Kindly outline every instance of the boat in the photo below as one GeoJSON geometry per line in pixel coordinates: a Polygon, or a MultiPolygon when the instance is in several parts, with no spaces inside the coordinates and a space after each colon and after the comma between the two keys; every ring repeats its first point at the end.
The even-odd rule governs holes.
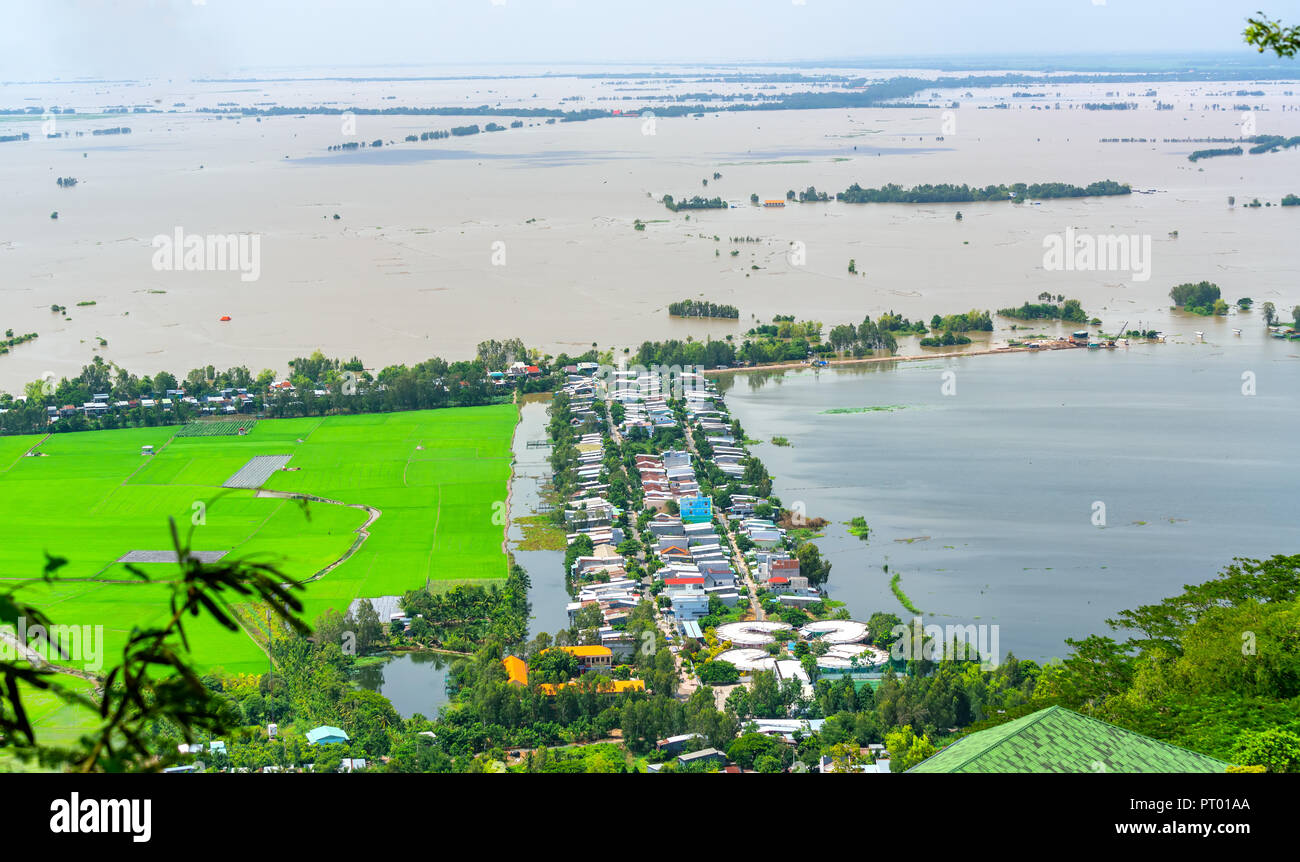
{"type": "Polygon", "coordinates": [[[228,315],[224,316],[223,315],[220,319],[221,322],[230,322],[232,318],[228,315]]]}
{"type": "Polygon", "coordinates": [[[1199,339],[1203,339],[1204,337],[1204,332],[1202,331],[1195,331],[1194,333],[1197,338],[1199,339]]]}
{"type": "Polygon", "coordinates": [[[1240,336],[1242,331],[1241,329],[1233,329],[1233,334],[1237,336],[1240,336]]]}

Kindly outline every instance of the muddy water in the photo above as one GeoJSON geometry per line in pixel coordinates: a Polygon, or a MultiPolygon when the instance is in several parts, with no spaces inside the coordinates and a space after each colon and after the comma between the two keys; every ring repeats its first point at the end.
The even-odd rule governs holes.
{"type": "MultiPolygon", "coordinates": [[[[130,136],[42,139],[38,120],[0,119],[0,134],[29,130],[32,141],[0,144],[1,327],[41,336],[0,359],[0,389],[15,391],[45,373],[74,374],[97,353],[139,374],[239,364],[285,372],[287,360],[318,348],[377,367],[431,357],[466,358],[483,338],[516,336],[547,351],[634,347],[647,338],[738,336],[756,321],[784,312],[833,324],[892,309],[913,317],[1021,304],[1044,291],[1076,297],[1113,328],[1126,321],[1169,331],[1183,326],[1168,310],[1168,287],[1182,281],[1216,280],[1230,301],[1244,295],[1288,310],[1298,302],[1292,241],[1300,224],[1300,208],[1243,209],[1240,204],[1300,192],[1300,150],[1189,163],[1186,154],[1208,143],[1098,143],[1102,137],[1233,137],[1241,132],[1238,112],[1208,109],[1241,84],[1152,84],[1156,96],[1107,95],[1103,86],[1063,85],[1047,99],[1011,99],[1008,89],[939,94],[963,104],[950,118],[926,108],[741,113],[657,120],[651,136],[635,118],[547,124],[428,143],[402,143],[406,134],[488,121],[481,117],[356,117],[356,136],[346,137],[337,115],[228,120],[192,111],[221,102],[354,105],[492,103],[553,106],[565,95],[616,96],[611,81],[558,78],[493,81],[17,84],[6,87],[7,104],[62,104],[89,111],[109,104],[187,104],[176,113],[60,117],[60,132],[129,124],[130,136]],[[925,206],[812,204],[768,210],[748,206],[750,194],[772,199],[811,185],[834,193],[850,184],[1049,181],[1086,183],[1109,177],[1155,193],[1018,206],[1000,203],[925,206]],[[155,271],[151,239],[179,228],[189,233],[256,233],[262,237],[259,281],[242,282],[237,272],[155,271]],[[1043,270],[1043,240],[1070,227],[1085,234],[1141,234],[1152,239],[1151,279],[1137,282],[1129,272],[1043,270]],[[743,314],[738,322],[670,321],[666,304],[689,297],[736,304],[743,314]],[[743,204],[729,210],[671,214],[655,201],[663,194],[720,196],[743,204]],[[343,155],[326,151],[334,143],[379,138],[386,146],[343,155]],[[1136,111],[1084,111],[1082,102],[1139,101],[1136,111]],[[48,311],[51,303],[69,307],[71,321],[48,311]],[[57,176],[77,176],[75,188],[56,187],[57,176]],[[761,242],[732,245],[735,236],[759,237],[761,242]],[[1176,107],[1155,112],[1156,99],[1176,107]]],[[[1256,122],[1259,133],[1300,134],[1287,84],[1261,83],[1256,122]]]]}

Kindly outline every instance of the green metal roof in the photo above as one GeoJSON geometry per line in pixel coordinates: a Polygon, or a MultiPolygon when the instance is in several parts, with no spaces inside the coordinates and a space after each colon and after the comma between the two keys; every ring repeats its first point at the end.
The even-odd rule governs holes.
{"type": "Polygon", "coordinates": [[[1224,772],[1229,764],[1215,758],[1162,742],[1058,706],[1053,706],[999,726],[971,734],[946,747],[908,771],[913,772],[974,773],[1070,773],[1093,772],[1137,773],[1197,773],[1224,772]]]}

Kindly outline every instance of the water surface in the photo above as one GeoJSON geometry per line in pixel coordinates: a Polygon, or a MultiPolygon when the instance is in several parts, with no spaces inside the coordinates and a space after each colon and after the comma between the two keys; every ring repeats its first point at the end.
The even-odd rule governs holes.
{"type": "Polygon", "coordinates": [[[1064,654],[1063,638],[1106,632],[1104,620],[1115,612],[1177,593],[1183,584],[1208,580],[1235,556],[1263,557],[1300,551],[1294,468],[1300,413],[1300,366],[1291,343],[1257,341],[1239,346],[1168,344],[1116,350],[953,358],[777,376],[733,375],[725,398],[750,438],[787,436],[792,447],[754,446],[775,478],[775,491],[787,506],[800,502],[808,514],[833,521],[817,544],[834,565],[828,590],[860,620],[879,609],[906,616],[881,567],[900,573],[902,588],[928,620],[939,624],[997,623],[1002,651],[1037,659],[1064,654]],[[872,529],[868,543],[848,534],[842,522],[863,515],[872,529]],[[823,411],[870,406],[896,406],[892,411],[832,414],[823,411]],[[1254,373],[1257,395],[1243,396],[1243,372],[1254,373]],[[942,395],[944,382],[955,385],[955,395],[942,395]]]}

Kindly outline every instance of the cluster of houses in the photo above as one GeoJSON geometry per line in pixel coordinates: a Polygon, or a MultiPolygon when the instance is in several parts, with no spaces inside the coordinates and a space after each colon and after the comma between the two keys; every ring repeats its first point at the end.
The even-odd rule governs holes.
{"type": "Polygon", "coordinates": [[[573,426],[581,426],[589,420],[602,421],[596,409],[596,384],[591,375],[595,368],[588,369],[584,368],[579,372],[580,367],[593,364],[583,363],[579,365],[566,366],[566,380],[559,390],[569,397],[569,407],[572,417],[571,421],[573,426]],[[575,369],[571,372],[567,372],[569,368],[575,369]]]}
{"type": "Polygon", "coordinates": [[[635,467],[639,475],[645,507],[661,512],[667,512],[671,503],[679,505],[681,500],[686,497],[695,498],[699,492],[699,485],[691,461],[690,452],[669,450],[660,455],[640,454],[635,456],[635,467]]]}
{"type": "Polygon", "coordinates": [[[785,532],[768,519],[744,519],[739,528],[755,545],[752,555],[750,570],[759,586],[774,594],[782,604],[801,607],[820,601],[820,592],[809,584],[808,578],[801,575],[800,562],[785,549],[785,532]]]}
{"type": "MultiPolygon", "coordinates": [[[[630,435],[636,429],[641,429],[651,436],[657,429],[677,427],[677,423],[663,391],[665,381],[661,375],[646,373],[634,370],[615,370],[609,392],[610,401],[623,405],[624,416],[619,428],[623,435],[630,435]]],[[[691,384],[696,386],[696,381],[692,379],[691,384]]]]}
{"type": "Polygon", "coordinates": [[[684,637],[702,638],[698,621],[709,614],[710,597],[715,597],[728,607],[734,607],[739,599],[737,576],[732,564],[729,547],[717,532],[712,517],[712,501],[709,497],[682,498],[679,503],[680,514],[675,516],[662,512],[656,514],[646,526],[656,542],[649,550],[661,564],[653,576],[663,585],[661,594],[669,600],[664,612],[684,637]]]}
{"type": "MultiPolygon", "coordinates": [[[[579,437],[577,443],[577,488],[569,500],[565,501],[564,515],[567,543],[571,545],[581,537],[589,538],[594,549],[591,555],[577,557],[569,574],[577,590],[576,599],[567,606],[570,627],[575,626],[578,614],[584,609],[593,605],[600,607],[604,620],[597,630],[601,644],[622,659],[630,657],[635,646],[630,637],[621,631],[621,625],[640,599],[643,586],[638,581],[627,576],[624,557],[617,552],[617,547],[626,537],[616,522],[623,512],[606,498],[609,484],[600,482],[604,452],[602,434],[590,433],[579,437]]],[[[565,387],[570,393],[570,408],[597,415],[591,401],[577,402],[582,386],[582,382],[572,382],[565,387]]]]}
{"type": "Polygon", "coordinates": [[[186,395],[183,389],[167,389],[162,398],[144,398],[124,400],[113,400],[110,394],[102,393],[92,394],[92,400],[79,405],[48,406],[46,410],[49,423],[80,414],[90,417],[98,417],[112,412],[134,410],[138,408],[171,412],[177,403],[189,405],[199,412],[207,414],[237,414],[251,409],[255,398],[244,388],[221,389],[220,394],[202,398],[186,395]]]}
{"type": "MultiPolygon", "coordinates": [[[[695,765],[716,766],[719,773],[741,773],[753,771],[731,763],[723,751],[707,746],[707,741],[699,734],[687,733],[656,741],[656,752],[666,757],[673,757],[678,767],[687,767],[695,765]]],[[[784,719],[752,719],[745,730],[774,738],[790,746],[796,745],[798,736],[807,736],[820,730],[825,719],[788,718],[784,719]]],[[[891,772],[889,754],[883,745],[873,744],[866,747],[873,762],[848,767],[851,772],[886,774],[891,772]]],[[[829,756],[822,756],[814,766],[805,765],[803,771],[829,773],[836,771],[833,759],[829,756]]],[[[664,771],[662,762],[647,765],[647,771],[652,774],[664,771]]]]}
{"type": "MultiPolygon", "coordinates": [[[[504,371],[493,371],[488,374],[488,379],[495,387],[502,388],[515,386],[521,380],[537,378],[544,374],[539,366],[515,361],[504,371]]],[[[571,366],[576,374],[576,366],[571,366]]]]}

